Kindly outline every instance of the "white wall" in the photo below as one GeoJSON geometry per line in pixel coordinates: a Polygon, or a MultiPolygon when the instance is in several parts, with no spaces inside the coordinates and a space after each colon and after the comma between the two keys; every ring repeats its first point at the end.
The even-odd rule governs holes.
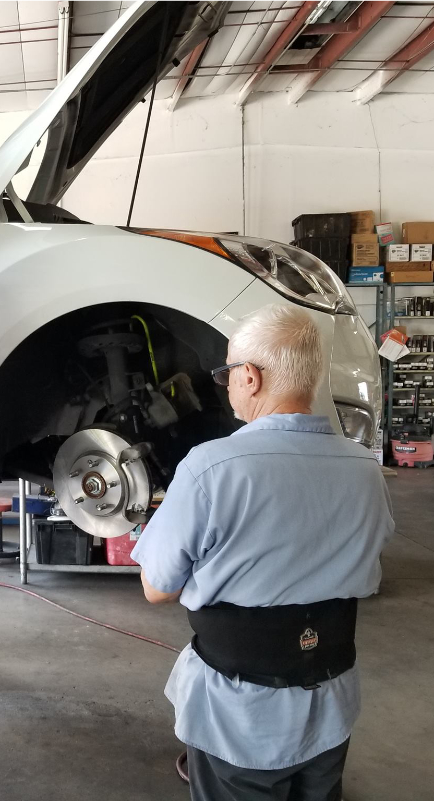
{"type": "MultiPolygon", "coordinates": [[[[167,101],[162,101],[155,104],[139,183],[132,224],[153,227],[178,228],[217,231],[242,230],[242,212],[241,111],[224,98],[216,97],[210,102],[187,104],[172,114],[167,110],[167,101]]],[[[147,104],[140,104],[103,146],[65,196],[64,207],[94,222],[125,224],[135,177],[147,112],[147,104]]]]}
{"type": "MultiPolygon", "coordinates": [[[[291,220],[300,213],[373,208],[379,220],[395,222],[398,234],[400,223],[407,219],[434,219],[431,176],[434,165],[434,95],[381,95],[367,106],[356,106],[350,93],[309,92],[298,106],[288,106],[285,93],[257,94],[248,102],[243,114],[230,95],[181,101],[174,113],[167,112],[167,100],[155,103],[133,220],[136,225],[243,231],[243,126],[245,150],[245,233],[288,241],[292,238],[291,220]]],[[[102,147],[64,197],[64,206],[95,223],[122,224],[126,220],[148,106],[141,103],[102,147]]],[[[0,113],[0,142],[5,139],[29,112],[0,113]]],[[[22,175],[23,192],[27,186],[22,175]]]]}
{"type": "MultiPolygon", "coordinates": [[[[434,219],[433,181],[434,163],[434,95],[381,94],[368,106],[357,106],[350,93],[309,92],[297,106],[288,106],[285,93],[256,94],[242,111],[234,105],[234,97],[224,96],[181,101],[174,113],[167,112],[167,100],[155,104],[132,222],[135,225],[215,231],[238,231],[288,242],[292,239],[291,219],[304,212],[345,211],[372,207],[379,221],[393,221],[398,237],[401,222],[410,219],[434,219]]],[[[83,218],[98,223],[125,224],[148,107],[147,103],[138,106],[94,157],[64,197],[64,206],[83,218]]],[[[4,139],[28,113],[0,114],[0,140],[4,139]]],[[[354,291],[356,302],[369,306],[365,310],[369,323],[374,312],[368,290],[354,291]]],[[[31,167],[18,178],[17,186],[24,193],[36,168],[31,167]]]]}
{"type": "MultiPolygon", "coordinates": [[[[434,219],[431,172],[434,167],[434,95],[383,95],[367,106],[357,106],[349,93],[311,93],[297,106],[288,106],[285,93],[257,95],[246,106],[244,116],[246,233],[289,241],[292,237],[291,220],[302,212],[344,211],[360,208],[373,208],[379,220],[395,222],[398,232],[400,223],[407,219],[434,219]]],[[[166,101],[159,101],[154,109],[133,220],[136,225],[197,228],[204,230],[241,230],[243,222],[242,111],[234,105],[231,95],[181,102],[174,113],[167,112],[166,101]]],[[[148,105],[142,103],[104,145],[65,197],[65,205],[96,222],[121,223],[126,217],[148,105]]]]}

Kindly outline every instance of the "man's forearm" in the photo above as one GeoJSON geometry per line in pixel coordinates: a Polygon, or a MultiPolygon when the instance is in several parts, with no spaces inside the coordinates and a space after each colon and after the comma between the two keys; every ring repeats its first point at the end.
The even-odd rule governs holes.
{"type": "Polygon", "coordinates": [[[155,604],[172,603],[178,600],[182,592],[182,588],[172,593],[164,593],[154,588],[147,580],[143,569],[141,572],[141,579],[145,596],[150,604],[155,604]]]}

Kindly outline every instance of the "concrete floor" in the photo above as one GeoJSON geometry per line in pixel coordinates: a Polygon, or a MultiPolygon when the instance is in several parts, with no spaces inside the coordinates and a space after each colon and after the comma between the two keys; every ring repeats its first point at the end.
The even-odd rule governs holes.
{"type": "MultiPolygon", "coordinates": [[[[14,591],[0,588],[1,607],[0,694],[0,791],[3,801],[151,801],[188,801],[188,791],[174,772],[174,762],[182,747],[173,735],[172,709],[162,694],[175,654],[86,623],[14,591]]],[[[432,801],[434,796],[433,725],[434,605],[434,471],[402,471],[388,482],[394,503],[398,534],[384,556],[384,578],[381,595],[360,603],[358,646],[364,693],[363,713],[354,732],[344,783],[345,801],[432,801]]],[[[136,577],[29,573],[30,588],[80,613],[183,647],[191,635],[181,606],[154,608],[145,603],[136,577]]],[[[16,566],[0,562],[0,581],[20,585],[16,566]]]]}

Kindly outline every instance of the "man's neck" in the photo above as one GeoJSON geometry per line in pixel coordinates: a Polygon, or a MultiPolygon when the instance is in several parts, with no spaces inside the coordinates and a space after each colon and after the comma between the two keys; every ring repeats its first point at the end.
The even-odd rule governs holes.
{"type": "Polygon", "coordinates": [[[312,414],[310,403],[306,399],[298,398],[292,399],[285,399],[281,401],[277,401],[272,399],[268,399],[263,402],[259,402],[252,417],[252,421],[260,417],[275,414],[304,414],[308,415],[312,414]]]}

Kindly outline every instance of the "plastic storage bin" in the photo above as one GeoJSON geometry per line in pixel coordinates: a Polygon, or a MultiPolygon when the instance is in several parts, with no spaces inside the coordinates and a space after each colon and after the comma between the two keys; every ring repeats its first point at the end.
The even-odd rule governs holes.
{"type": "Polygon", "coordinates": [[[344,283],[347,281],[348,267],[348,258],[349,240],[347,239],[333,237],[329,238],[313,237],[307,237],[300,240],[296,240],[294,244],[319,258],[333,270],[344,283]]]}
{"type": "Polygon", "coordinates": [[[42,564],[87,565],[91,563],[93,543],[93,537],[80,529],[71,522],[61,522],[36,519],[33,523],[37,563],[42,564]]]}
{"type": "MultiPolygon", "coordinates": [[[[26,512],[28,513],[42,515],[48,515],[53,504],[53,499],[48,497],[42,497],[38,495],[28,495],[26,498],[26,512]]],[[[13,495],[12,500],[12,511],[18,513],[20,509],[19,495],[13,495]]]]}
{"type": "Polygon", "coordinates": [[[294,228],[294,239],[299,240],[309,237],[337,237],[349,239],[351,234],[351,216],[347,213],[338,213],[336,214],[303,214],[293,220],[292,224],[294,228]]]}
{"type": "Polygon", "coordinates": [[[341,261],[335,260],[331,260],[326,264],[333,270],[343,283],[345,283],[348,281],[348,277],[349,269],[347,260],[341,261]]]}
{"type": "Polygon", "coordinates": [[[131,559],[131,552],[145,527],[140,525],[130,533],[116,537],[110,538],[104,540],[104,547],[107,563],[114,566],[137,566],[137,562],[131,559]]]}
{"type": "Polygon", "coordinates": [[[347,262],[348,258],[349,242],[348,238],[332,237],[307,237],[295,240],[297,247],[306,250],[319,258],[327,264],[333,261],[347,262]]]}

